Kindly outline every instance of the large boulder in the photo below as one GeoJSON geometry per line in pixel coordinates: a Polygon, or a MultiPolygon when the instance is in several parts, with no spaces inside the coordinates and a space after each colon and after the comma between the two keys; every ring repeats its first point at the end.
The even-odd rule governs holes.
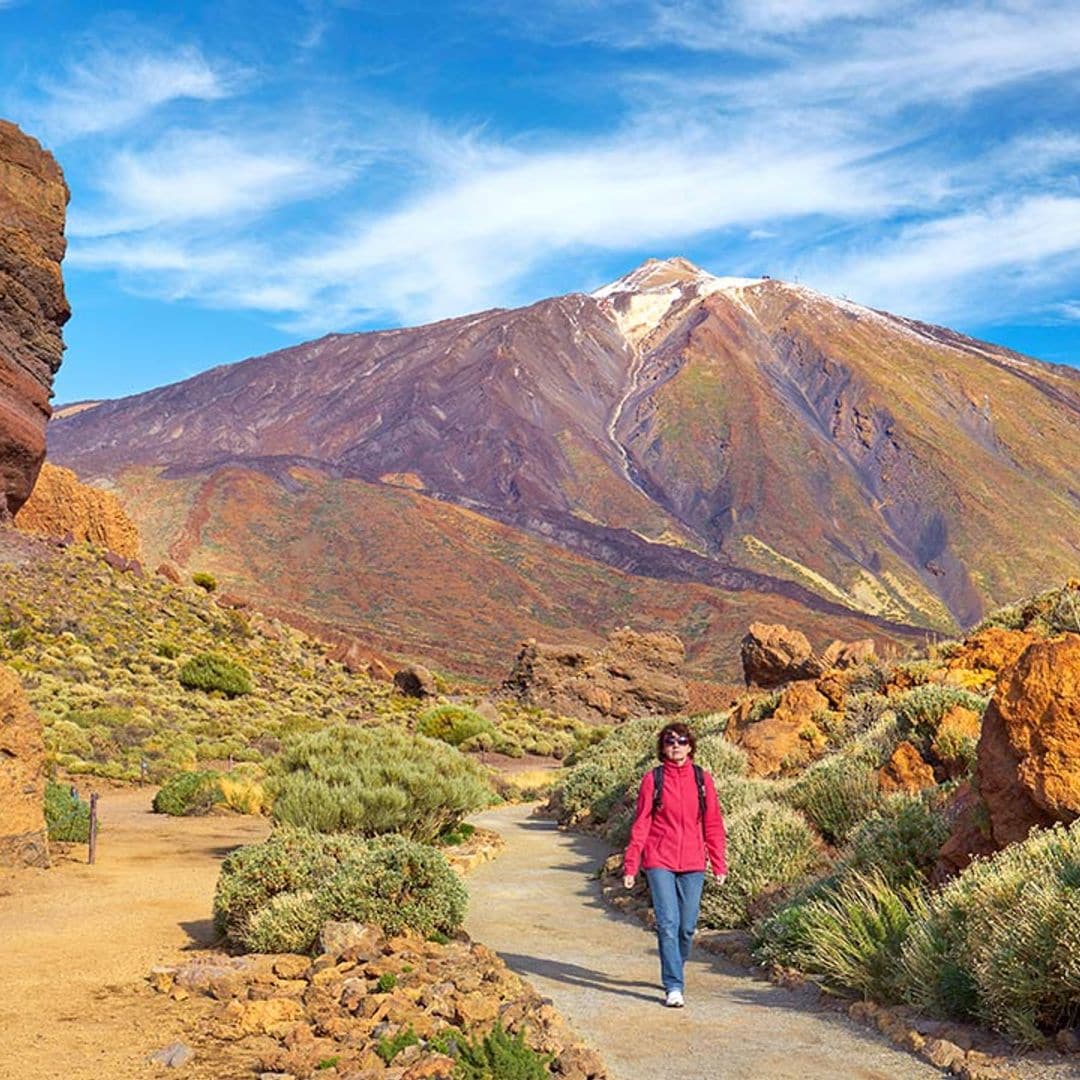
{"type": "Polygon", "coordinates": [[[753,622],[741,643],[741,658],[746,684],[764,688],[778,687],[791,682],[816,678],[823,673],[826,665],[815,655],[807,637],[800,631],[791,629],[784,625],[753,622]]]}
{"type": "Polygon", "coordinates": [[[75,540],[88,541],[129,560],[138,560],[140,553],[140,540],[137,527],[124,511],[118,499],[113,493],[82,484],[71,470],[45,463],[42,467],[31,495],[15,517],[15,526],[24,532],[53,537],[69,536],[75,540]]]}
{"type": "Polygon", "coordinates": [[[1024,839],[1033,826],[1047,826],[1059,821],[1068,823],[1080,816],[1080,634],[1067,634],[1060,638],[1031,643],[1014,663],[1000,673],[993,698],[984,715],[978,748],[977,785],[989,812],[991,834],[997,847],[1024,839]]]}
{"type": "Polygon", "coordinates": [[[746,753],[751,776],[774,777],[806,764],[821,753],[827,740],[814,719],[815,715],[828,708],[828,700],[809,680],[795,683],[783,691],[775,711],[764,719],[752,720],[753,702],[741,712],[734,730],[729,726],[729,734],[746,753]]]}
{"type": "Polygon", "coordinates": [[[549,645],[532,640],[522,643],[512,669],[501,690],[522,702],[590,722],[620,721],[646,714],[673,714],[686,709],[690,697],[682,672],[685,656],[684,645],[677,636],[666,633],[639,633],[626,627],[611,634],[606,648],[598,650],[575,646],[549,645]]]}
{"type": "Polygon", "coordinates": [[[22,865],[47,866],[49,862],[46,826],[44,816],[44,749],[41,723],[27,704],[17,677],[8,669],[0,667],[0,865],[22,865]]]}
{"type": "Polygon", "coordinates": [[[977,752],[976,785],[961,785],[949,810],[954,821],[952,834],[942,849],[933,876],[939,882],[963,869],[974,857],[987,855],[1025,838],[1033,827],[1073,822],[1080,814],[1080,634],[1067,634],[1059,638],[1033,642],[998,677],[994,695],[983,716],[977,752]]]}
{"type": "Polygon", "coordinates": [[[0,120],[0,521],[9,521],[29,497],[45,454],[45,428],[51,413],[49,402],[53,378],[61,363],[63,348],[61,329],[71,313],[63,288],[60,264],[65,252],[64,223],[69,194],[60,169],[53,157],[11,123],[0,120]]]}
{"type": "Polygon", "coordinates": [[[950,670],[981,670],[997,672],[1014,663],[1024,651],[1037,638],[1026,630],[1013,630],[991,626],[970,635],[949,657],[948,666],[950,670]]]}

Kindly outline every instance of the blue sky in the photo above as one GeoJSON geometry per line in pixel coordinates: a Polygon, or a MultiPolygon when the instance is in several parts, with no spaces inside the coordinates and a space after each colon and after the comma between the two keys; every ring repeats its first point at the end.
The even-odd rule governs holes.
{"type": "Polygon", "coordinates": [[[598,286],[652,256],[684,255],[716,274],[771,274],[899,313],[942,323],[1059,363],[1080,363],[1080,23],[1075,2],[906,3],[901,0],[560,0],[421,3],[352,2],[128,4],[0,0],[0,115],[17,122],[57,154],[72,189],[66,281],[74,309],[56,400],[120,396],[332,331],[406,325],[598,286]]]}

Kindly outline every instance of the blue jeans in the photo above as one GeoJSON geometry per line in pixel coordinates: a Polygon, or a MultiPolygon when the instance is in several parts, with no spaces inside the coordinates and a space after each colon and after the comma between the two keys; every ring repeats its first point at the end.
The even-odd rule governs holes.
{"type": "Polygon", "coordinates": [[[704,879],[704,871],[676,872],[664,869],[646,869],[644,872],[648,882],[655,916],[661,966],[661,982],[665,991],[684,988],[683,967],[689,956],[699,911],[704,879]]]}

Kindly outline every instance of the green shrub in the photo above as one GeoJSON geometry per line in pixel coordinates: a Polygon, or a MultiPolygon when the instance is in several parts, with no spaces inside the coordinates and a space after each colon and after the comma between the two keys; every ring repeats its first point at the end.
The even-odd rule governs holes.
{"type": "Polygon", "coordinates": [[[387,993],[395,988],[397,984],[397,976],[391,972],[385,972],[377,979],[377,991],[381,993],[387,993]]]}
{"type": "Polygon", "coordinates": [[[323,922],[329,919],[375,923],[391,934],[412,929],[429,936],[450,934],[460,928],[467,902],[466,889],[439,851],[398,836],[384,836],[368,841],[344,834],[323,835],[303,830],[278,829],[263,843],[240,848],[225,859],[214,897],[214,919],[219,930],[248,952],[309,952],[323,922]]]}
{"type": "Polygon", "coordinates": [[[977,860],[929,900],[927,916],[912,928],[903,952],[905,998],[912,1004],[935,1014],[974,1018],[1027,1047],[1041,1044],[1046,1034],[1080,1022],[1080,821],[1034,832],[1025,840],[1007,847],[989,859],[977,860]]]}
{"type": "Polygon", "coordinates": [[[453,1073],[454,1080],[546,1080],[551,1056],[539,1054],[526,1045],[522,1029],[512,1037],[498,1021],[490,1033],[474,1040],[462,1040],[458,1045],[459,1054],[453,1073]]]}
{"type": "Polygon", "coordinates": [[[751,905],[766,893],[779,892],[803,879],[820,857],[813,832],[803,816],[794,810],[771,801],[760,801],[732,814],[726,819],[729,874],[723,886],[707,877],[701,905],[701,925],[712,928],[729,928],[745,925],[749,917],[751,905]]]}
{"type": "Polygon", "coordinates": [[[443,741],[453,746],[458,747],[467,740],[483,734],[494,735],[495,729],[493,724],[475,710],[467,706],[447,704],[433,707],[425,711],[420,717],[418,727],[420,734],[443,741]]]}
{"type": "Polygon", "coordinates": [[[792,785],[785,797],[795,808],[801,810],[827,841],[834,844],[842,843],[854,827],[876,810],[882,800],[876,775],[870,767],[845,755],[838,754],[822,760],[809,768],[792,785]]]}
{"type": "Polygon", "coordinates": [[[455,874],[439,850],[396,835],[383,835],[369,841],[361,858],[343,865],[319,890],[329,918],[375,923],[391,934],[411,928],[427,935],[437,932],[452,933],[461,926],[467,905],[467,892],[459,877],[455,874]]]}
{"type": "Polygon", "coordinates": [[[759,935],[758,956],[797,967],[802,971],[824,975],[834,984],[876,999],[896,1000],[904,978],[899,959],[911,925],[924,915],[925,903],[918,886],[894,886],[876,871],[865,875],[854,873],[816,895],[794,902],[772,916],[759,935]]]}
{"type": "Polygon", "coordinates": [[[376,1045],[375,1051],[388,1066],[398,1054],[407,1047],[413,1045],[418,1045],[420,1041],[411,1024],[401,1029],[391,1036],[381,1036],[376,1045]]]}
{"type": "Polygon", "coordinates": [[[153,812],[177,816],[191,816],[205,814],[224,801],[219,774],[213,771],[180,772],[166,782],[154,797],[153,812]]]}
{"type": "Polygon", "coordinates": [[[157,643],[155,651],[157,656],[167,659],[176,659],[180,655],[182,651],[179,645],[169,640],[163,639],[157,643]]]}
{"type": "Polygon", "coordinates": [[[755,701],[748,712],[747,723],[754,723],[769,718],[774,715],[782,699],[782,690],[776,690],[755,701]]]}
{"type": "Polygon", "coordinates": [[[694,758],[694,762],[711,772],[717,784],[729,777],[744,777],[749,769],[745,752],[728,739],[721,733],[711,733],[698,739],[694,758]]]}
{"type": "Polygon", "coordinates": [[[940,850],[950,835],[951,825],[944,811],[946,792],[940,788],[917,794],[900,793],[886,798],[875,812],[852,831],[842,860],[846,869],[866,874],[878,872],[893,886],[900,887],[923,880],[935,864],[940,850]]]}
{"type": "Polygon", "coordinates": [[[1060,590],[1046,616],[1046,620],[1052,633],[1080,633],[1080,589],[1066,587],[1060,590]]]}
{"type": "Polygon", "coordinates": [[[289,740],[269,768],[266,786],[273,800],[274,820],[323,832],[349,832],[367,836],[396,832],[417,840],[432,842],[439,834],[458,825],[466,815],[490,803],[492,792],[480,767],[445,743],[390,728],[370,729],[335,727],[289,740]]]}
{"type": "Polygon", "coordinates": [[[902,728],[925,740],[931,739],[946,712],[954,706],[960,706],[973,711],[978,715],[982,714],[988,702],[987,698],[959,688],[942,684],[929,683],[910,690],[895,699],[894,707],[902,728]]]}
{"type": "Polygon", "coordinates": [[[1004,606],[989,614],[972,629],[973,634],[992,627],[996,627],[1011,630],[1022,630],[1025,626],[1025,621],[1023,609],[1023,605],[1017,604],[1004,606]]]}
{"type": "Polygon", "coordinates": [[[205,572],[196,572],[192,574],[192,580],[195,585],[209,593],[215,591],[217,587],[217,579],[212,575],[205,572]]]}
{"type": "Polygon", "coordinates": [[[8,647],[13,650],[17,651],[22,649],[29,644],[32,638],[32,634],[29,628],[25,626],[20,626],[9,632],[7,639],[8,647]]]}
{"type": "Polygon", "coordinates": [[[68,786],[49,780],[46,785],[44,804],[44,812],[49,840],[65,842],[84,843],[89,841],[90,813],[89,804],[81,800],[75,792],[68,786]]]}
{"type": "Polygon", "coordinates": [[[209,691],[219,691],[230,697],[235,697],[250,694],[253,689],[250,674],[243,666],[218,653],[202,653],[190,659],[181,666],[178,676],[180,682],[185,688],[209,691]]]}

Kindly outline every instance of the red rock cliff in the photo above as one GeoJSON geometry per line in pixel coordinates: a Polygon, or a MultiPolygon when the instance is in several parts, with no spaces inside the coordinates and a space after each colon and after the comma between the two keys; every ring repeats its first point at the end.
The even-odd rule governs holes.
{"type": "Polygon", "coordinates": [[[52,156],[10,122],[0,120],[0,520],[9,520],[28,497],[45,455],[45,428],[51,412],[49,403],[52,381],[63,357],[61,329],[71,313],[63,288],[60,264],[65,251],[64,224],[69,193],[60,168],[52,156]]]}

